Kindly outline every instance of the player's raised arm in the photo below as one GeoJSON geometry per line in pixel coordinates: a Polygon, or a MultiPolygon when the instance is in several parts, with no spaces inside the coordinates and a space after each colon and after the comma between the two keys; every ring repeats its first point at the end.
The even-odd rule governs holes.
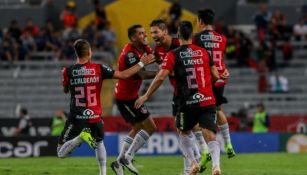
{"type": "Polygon", "coordinates": [[[135,103],[135,108],[140,108],[151,96],[160,86],[168,75],[169,75],[170,71],[166,69],[161,69],[156,76],[149,87],[147,91],[143,96],[139,97],[137,101],[135,103]]]}
{"type": "Polygon", "coordinates": [[[135,65],[131,67],[130,68],[123,71],[115,71],[113,77],[115,79],[126,79],[130,78],[130,77],[138,72],[143,69],[144,66],[153,63],[155,61],[155,57],[154,59],[153,55],[148,55],[144,54],[141,58],[140,62],[139,62],[135,65]]]}

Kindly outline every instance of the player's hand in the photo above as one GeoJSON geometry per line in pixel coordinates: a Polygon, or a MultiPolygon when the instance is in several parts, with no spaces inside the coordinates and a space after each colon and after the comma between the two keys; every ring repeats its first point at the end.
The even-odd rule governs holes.
{"type": "Polygon", "coordinates": [[[230,75],[227,69],[224,69],[226,70],[222,73],[221,78],[224,80],[228,79],[230,75]]]}
{"type": "Polygon", "coordinates": [[[144,65],[147,65],[152,63],[155,62],[155,58],[153,54],[148,54],[150,55],[144,54],[143,54],[140,60],[144,65]]]}
{"type": "Polygon", "coordinates": [[[140,97],[136,100],[135,104],[135,108],[137,109],[141,107],[148,99],[148,97],[144,95],[140,97]]]}

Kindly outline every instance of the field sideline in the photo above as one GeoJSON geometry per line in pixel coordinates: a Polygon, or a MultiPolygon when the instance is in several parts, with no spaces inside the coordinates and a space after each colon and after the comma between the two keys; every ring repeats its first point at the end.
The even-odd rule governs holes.
{"type": "MultiPolygon", "coordinates": [[[[225,175],[307,175],[307,154],[295,154],[277,153],[275,154],[238,154],[235,158],[228,160],[224,154],[222,157],[222,174],[225,175]]],[[[45,157],[43,158],[4,158],[0,159],[0,174],[3,175],[98,175],[98,168],[96,160],[94,157],[78,158],[68,158],[64,160],[53,157],[45,157]]],[[[182,168],[182,158],[179,156],[138,156],[136,160],[136,164],[139,170],[142,175],[179,175],[182,168]]],[[[108,165],[109,167],[110,162],[116,158],[111,156],[108,160],[108,165]]],[[[209,171],[207,170],[202,174],[210,175],[211,172],[209,167],[209,171]]],[[[114,174],[110,168],[108,167],[108,175],[114,174]]],[[[132,174],[126,171],[126,175],[132,174]]]]}

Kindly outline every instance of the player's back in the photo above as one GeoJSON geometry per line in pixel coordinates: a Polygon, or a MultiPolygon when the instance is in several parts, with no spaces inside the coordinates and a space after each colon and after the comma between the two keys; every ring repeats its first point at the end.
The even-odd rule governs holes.
{"type": "Polygon", "coordinates": [[[227,42],[226,37],[219,33],[213,30],[205,30],[196,34],[194,37],[193,43],[201,47],[206,49],[209,53],[213,59],[214,63],[218,70],[219,74],[221,74],[225,71],[226,67],[226,66],[224,62],[224,56],[227,42]]]}
{"type": "MultiPolygon", "coordinates": [[[[137,74],[136,74],[126,80],[118,80],[118,82],[116,85],[114,93],[116,99],[123,100],[133,100],[137,98],[138,96],[138,92],[140,88],[142,82],[142,78],[137,74]]],[[[151,54],[153,52],[149,46],[144,46],[143,50],[139,50],[135,48],[131,43],[125,45],[121,54],[119,58],[118,65],[118,67],[119,71],[123,71],[133,66],[139,62],[141,57],[144,53],[151,54]]]]}
{"type": "MultiPolygon", "coordinates": [[[[170,59],[169,57],[173,57],[174,63],[174,69],[178,91],[178,97],[181,105],[192,107],[201,107],[215,104],[215,101],[212,90],[211,77],[211,65],[213,65],[206,50],[202,48],[192,44],[188,45],[183,45],[176,49],[170,52],[167,58],[170,59]]],[[[167,62],[169,60],[166,60],[163,64],[167,62]]],[[[166,65],[162,65],[162,69],[163,67],[166,65]]]]}
{"type": "MultiPolygon", "coordinates": [[[[100,100],[100,95],[103,78],[107,78],[108,75],[105,75],[103,69],[108,69],[99,64],[89,63],[84,64],[76,64],[64,69],[63,73],[64,79],[63,84],[68,87],[71,94],[70,111],[70,117],[77,120],[82,121],[97,122],[101,120],[101,114],[102,112],[100,100]]],[[[112,72],[112,70],[109,71],[112,72]]]]}

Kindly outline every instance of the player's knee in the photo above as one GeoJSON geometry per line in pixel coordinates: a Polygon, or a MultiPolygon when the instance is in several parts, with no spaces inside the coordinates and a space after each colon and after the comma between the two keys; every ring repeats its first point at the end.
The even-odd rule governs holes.
{"type": "Polygon", "coordinates": [[[182,136],[187,136],[191,134],[191,130],[187,131],[183,131],[179,129],[177,129],[177,133],[182,136]]]}
{"type": "Polygon", "coordinates": [[[216,135],[214,130],[210,129],[203,129],[204,133],[205,140],[208,142],[211,141],[216,140],[216,135]]]}

